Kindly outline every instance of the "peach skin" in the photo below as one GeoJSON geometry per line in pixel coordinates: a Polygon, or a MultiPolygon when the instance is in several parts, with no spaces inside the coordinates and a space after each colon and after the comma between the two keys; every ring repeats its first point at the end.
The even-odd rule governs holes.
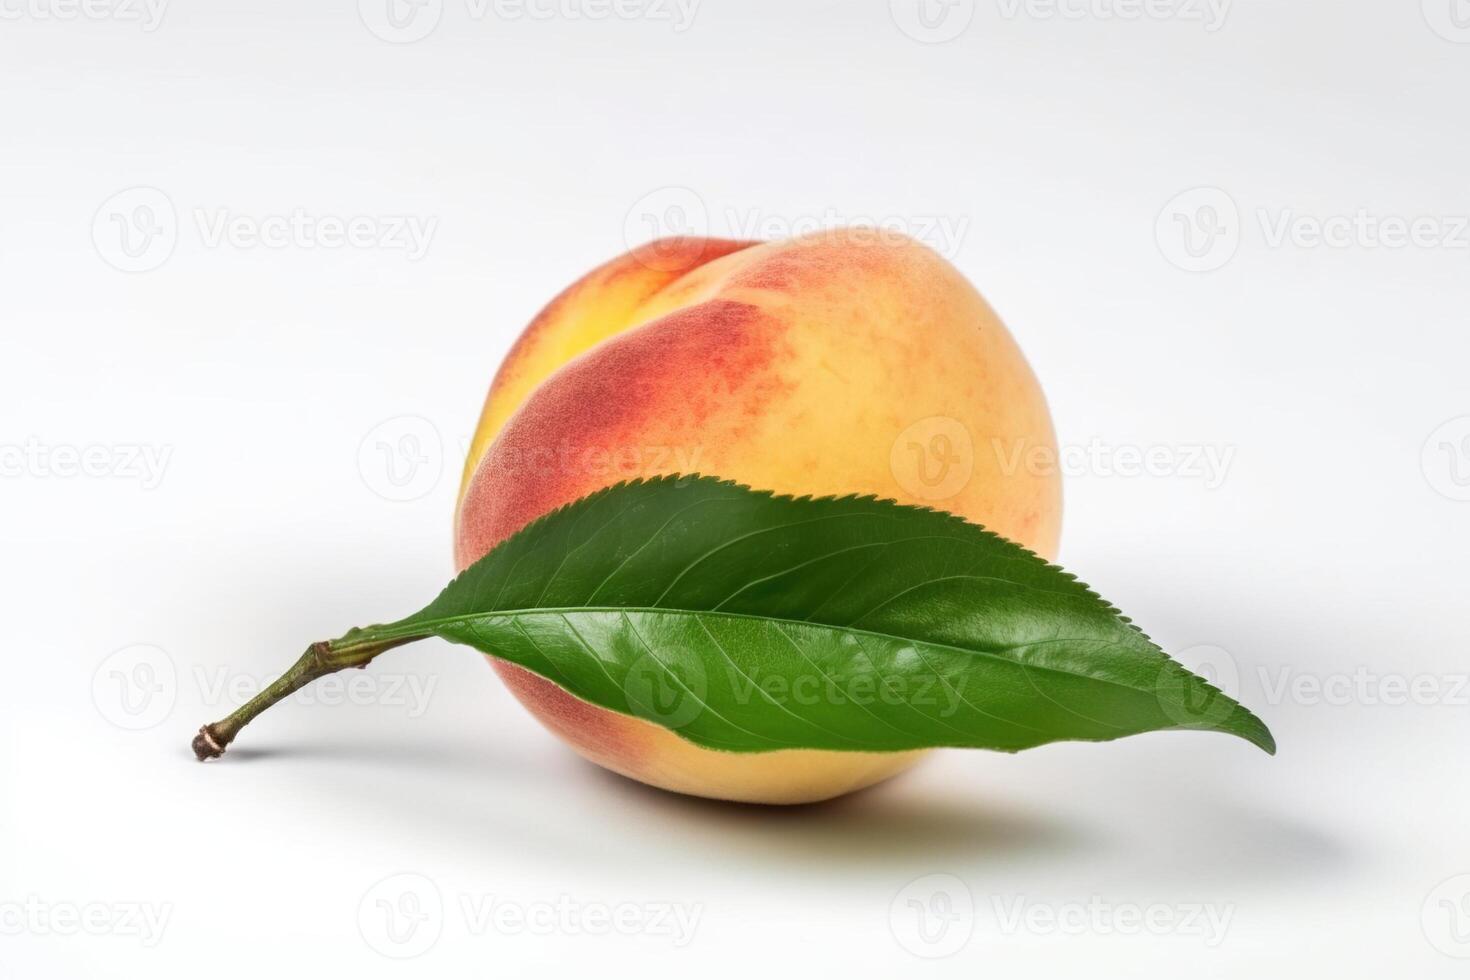
{"type": "MultiPolygon", "coordinates": [[[[1056,553],[1062,513],[1058,472],[1020,464],[1056,449],[1048,408],[1036,379],[1010,334],[973,286],[948,261],[913,239],[869,229],[847,229],[769,244],[686,238],[654,242],[598,268],[557,297],[522,334],[495,378],[470,452],[456,516],[455,557],[461,570],[538,516],[616,482],[639,477],[696,472],[794,495],[870,494],[957,513],[1050,558],[1056,553]]],[[[792,750],[746,754],[700,748],[669,729],[582,702],[548,680],[491,657],[491,662],[518,699],[546,726],[592,762],[637,780],[680,793],[746,802],[799,803],[825,799],[873,784],[906,768],[922,754],[792,750]]]]}

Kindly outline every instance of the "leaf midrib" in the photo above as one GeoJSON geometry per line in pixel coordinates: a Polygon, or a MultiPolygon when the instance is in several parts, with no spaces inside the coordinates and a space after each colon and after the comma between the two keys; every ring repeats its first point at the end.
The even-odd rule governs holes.
{"type": "MultiPolygon", "coordinates": [[[[511,619],[541,614],[565,616],[570,613],[632,613],[714,617],[838,630],[903,643],[920,643],[926,646],[965,655],[984,657],[1027,670],[1036,670],[1105,684],[1135,693],[1152,693],[1148,690],[1115,680],[1047,665],[1030,664],[1004,656],[1002,652],[957,646],[940,641],[900,636],[869,629],[781,617],[656,606],[571,606],[567,607],[533,607],[462,614],[430,620],[408,621],[385,627],[384,638],[397,638],[415,634],[438,633],[441,626],[493,618],[511,619]]],[[[1060,643],[1081,643],[1117,647],[1121,644],[1089,637],[1071,638],[1060,637],[1011,645],[1001,649],[1006,651],[1060,643]]],[[[1159,653],[1158,658],[1160,665],[1168,665],[1168,658],[1159,653]]],[[[1170,702],[1182,707],[1182,702],[1170,702]]]]}

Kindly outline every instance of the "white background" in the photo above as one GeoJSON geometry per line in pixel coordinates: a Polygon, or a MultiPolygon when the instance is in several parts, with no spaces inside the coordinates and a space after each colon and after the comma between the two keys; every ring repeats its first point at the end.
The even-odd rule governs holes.
{"type": "Polygon", "coordinates": [[[0,701],[0,977],[515,976],[530,968],[630,977],[771,975],[1462,976],[1470,950],[1470,877],[1466,563],[1470,542],[1470,205],[1464,96],[1470,85],[1470,8],[1461,0],[1170,0],[1095,2],[931,1],[924,18],[905,0],[702,0],[686,24],[673,6],[513,5],[430,0],[390,26],[384,3],[174,0],[161,11],[101,0],[0,0],[0,601],[7,623],[0,701]],[[362,688],[276,708],[219,764],[196,765],[187,739],[317,639],[415,610],[447,579],[455,472],[493,370],[521,327],[560,287],[658,229],[764,235],[883,219],[943,249],[1004,315],[1041,377],[1072,460],[1062,558],[1184,661],[1218,678],[1269,721],[1282,747],[1274,760],[1236,739],[1176,732],[1008,755],[946,751],[892,784],[829,805],[783,810],[717,805],[653,792],[582,763],[528,717],[475,654],[434,642],[379,660],[362,688]],[[409,217],[432,230],[421,256],[389,239],[331,249],[304,231],[268,246],[210,232],[223,216],[245,231],[298,212],[314,219],[409,217]],[[1112,464],[1151,447],[1166,464],[1153,475],[1121,476],[1112,464]],[[590,935],[585,919],[620,907],[634,934],[590,935]],[[660,909],[692,916],[692,935],[670,933],[660,909]],[[1209,450],[1229,465],[1206,473],[1188,459],[1209,450]],[[1402,243],[1393,228],[1419,219],[1419,242],[1402,243]]]}

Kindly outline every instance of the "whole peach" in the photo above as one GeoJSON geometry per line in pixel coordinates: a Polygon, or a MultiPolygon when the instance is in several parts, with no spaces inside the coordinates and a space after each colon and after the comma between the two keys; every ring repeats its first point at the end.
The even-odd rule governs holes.
{"type": "MultiPolygon", "coordinates": [[[[792,495],[870,494],[957,513],[1050,558],[1058,545],[1062,495],[1055,465],[1055,440],[1043,392],[1013,338],[977,291],[947,260],[912,239],[876,229],[845,229],[770,244],[689,238],[662,240],[634,250],[593,271],[551,302],[518,339],[495,378],[469,455],[456,521],[456,562],[461,569],[540,515],[606,486],[630,478],[696,472],[792,495]]],[[[909,766],[920,754],[790,750],[745,754],[705,749],[654,723],[587,704],[537,674],[491,658],[506,684],[533,714],[583,756],[614,771],[665,789],[712,798],[765,803],[808,803],[871,785],[909,766]]]]}

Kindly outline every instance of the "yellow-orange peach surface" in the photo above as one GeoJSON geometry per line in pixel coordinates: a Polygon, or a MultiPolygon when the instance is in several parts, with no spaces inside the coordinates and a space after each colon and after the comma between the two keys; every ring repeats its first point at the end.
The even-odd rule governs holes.
{"type": "MultiPolygon", "coordinates": [[[[526,329],[496,376],[471,448],[456,520],[456,562],[462,569],[531,520],[605,486],[630,478],[694,471],[792,495],[871,494],[955,512],[1050,557],[1058,542],[1062,499],[1056,468],[1034,465],[1056,449],[1043,394],[1015,342],[976,290],[943,257],[909,238],[856,228],[765,244],[689,238],[656,241],[598,268],[557,297],[526,329]]],[[[589,705],[536,675],[494,658],[490,660],[522,703],[584,757],[624,775],[673,791],[723,799],[773,803],[810,802],[871,785],[910,765],[919,754],[791,750],[743,755],[705,749],[656,724],[589,705]]]]}

